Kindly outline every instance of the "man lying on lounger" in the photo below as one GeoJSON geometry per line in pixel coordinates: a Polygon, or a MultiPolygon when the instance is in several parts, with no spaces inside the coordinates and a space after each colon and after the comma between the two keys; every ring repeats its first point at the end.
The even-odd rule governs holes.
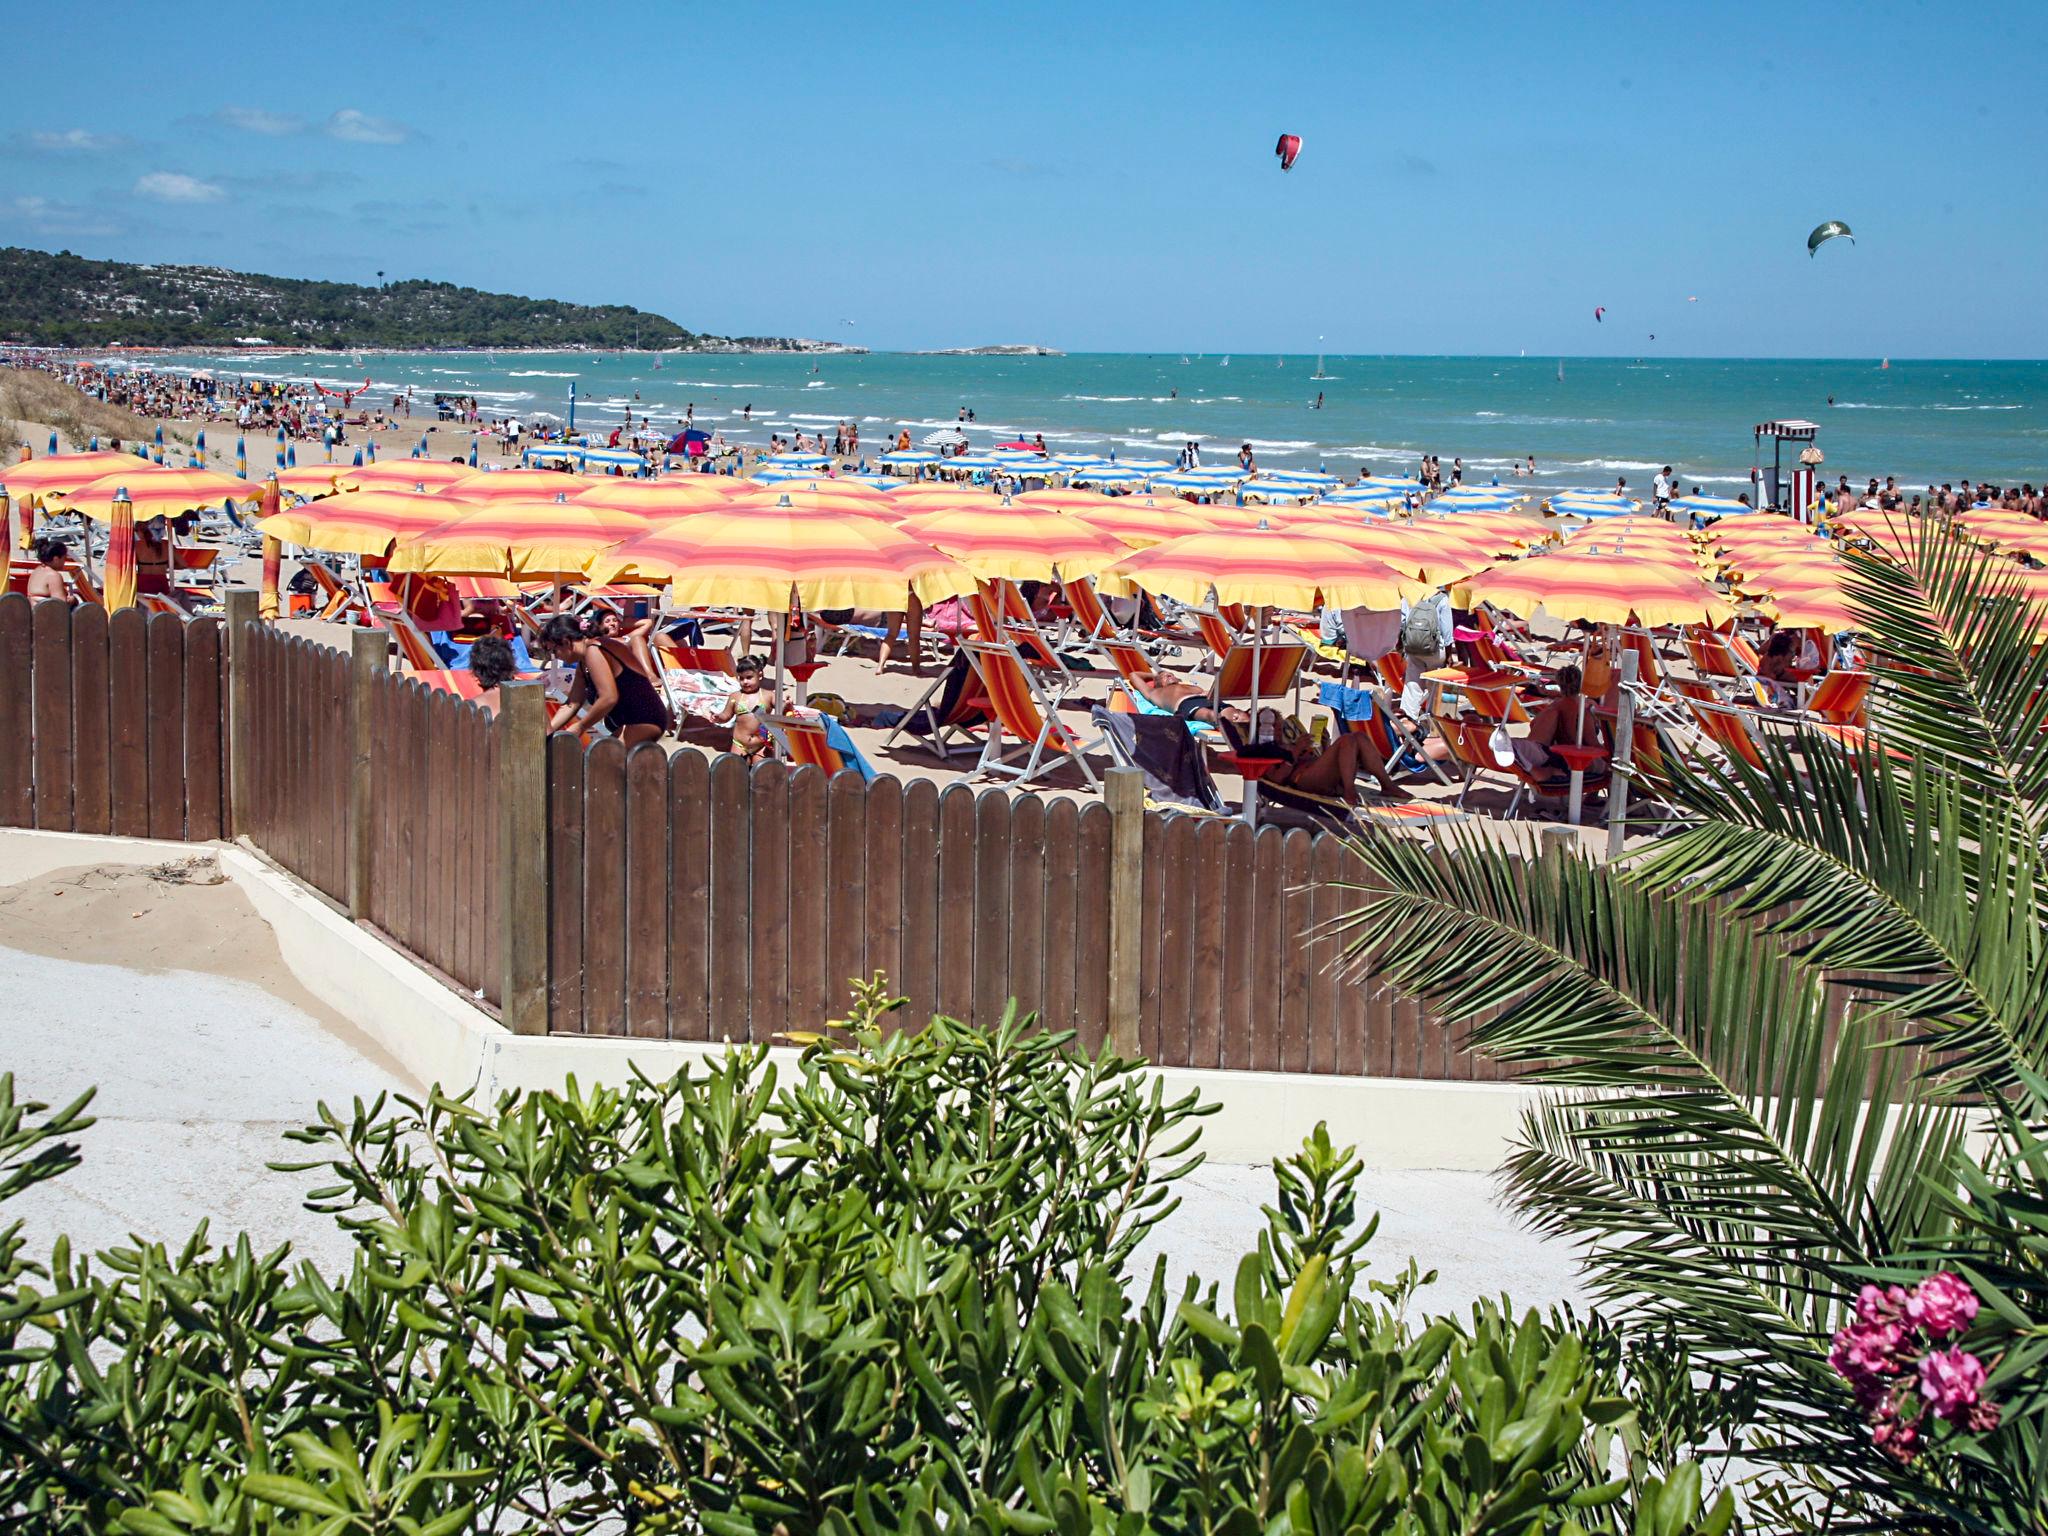
{"type": "Polygon", "coordinates": [[[1187,722],[1219,723],[1219,716],[1241,726],[1250,724],[1250,716],[1245,710],[1232,706],[1223,706],[1220,710],[1212,703],[1208,690],[1196,687],[1157,671],[1132,679],[1133,684],[1148,702],[1161,709],[1171,712],[1187,722]]]}

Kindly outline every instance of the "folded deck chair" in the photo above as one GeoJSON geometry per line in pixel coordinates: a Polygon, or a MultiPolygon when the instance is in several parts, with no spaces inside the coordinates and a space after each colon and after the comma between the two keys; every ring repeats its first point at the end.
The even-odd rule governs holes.
{"type": "Polygon", "coordinates": [[[1121,713],[1098,705],[1091,707],[1090,715],[1117,766],[1136,768],[1143,774],[1147,799],[1157,804],[1217,813],[1225,811],[1225,803],[1209,771],[1206,756],[1185,722],[1172,714],[1152,715],[1121,713]]]}
{"type": "Polygon", "coordinates": [[[1101,737],[1086,741],[1057,717],[1055,701],[1043,691],[1025,659],[1012,644],[971,639],[961,645],[984,685],[993,722],[986,732],[976,774],[1014,779],[1018,787],[1033,784],[1071,760],[1092,787],[1100,789],[1100,780],[1085,754],[1104,747],[1101,737]]]}

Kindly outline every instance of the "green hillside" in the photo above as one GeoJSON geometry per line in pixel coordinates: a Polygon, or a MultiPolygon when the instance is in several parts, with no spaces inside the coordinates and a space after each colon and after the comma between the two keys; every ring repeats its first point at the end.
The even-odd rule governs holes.
{"type": "MultiPolygon", "coordinates": [[[[273,344],[410,349],[453,347],[628,347],[731,346],[722,339],[697,336],[666,318],[621,305],[591,306],[480,291],[447,283],[411,279],[375,286],[281,278],[208,267],[128,264],[18,248],[0,248],[0,342],[58,346],[113,344],[165,347],[223,344],[257,336],[273,344]]],[[[754,347],[790,345],[777,339],[748,339],[754,347]]]]}

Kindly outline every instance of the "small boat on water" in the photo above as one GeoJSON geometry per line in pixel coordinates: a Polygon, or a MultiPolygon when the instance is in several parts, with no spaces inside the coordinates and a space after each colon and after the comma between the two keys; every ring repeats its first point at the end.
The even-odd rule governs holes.
{"type": "Polygon", "coordinates": [[[1230,359],[1228,355],[1225,355],[1218,366],[1225,367],[1229,366],[1230,359]]]}

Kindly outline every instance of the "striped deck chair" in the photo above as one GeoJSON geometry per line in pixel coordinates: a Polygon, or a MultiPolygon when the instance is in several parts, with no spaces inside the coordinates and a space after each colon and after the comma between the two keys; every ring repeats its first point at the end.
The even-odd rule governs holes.
{"type": "Polygon", "coordinates": [[[1119,632],[1092,580],[1085,578],[1075,578],[1061,583],[1064,597],[1071,614],[1069,627],[1085,645],[1105,639],[1121,639],[1119,632]]]}
{"type": "Polygon", "coordinates": [[[829,777],[851,769],[841,753],[830,744],[825,726],[821,721],[792,715],[762,717],[763,721],[781,756],[792,766],[816,766],[829,777]]]}
{"type": "Polygon", "coordinates": [[[431,672],[445,669],[447,664],[413,622],[402,610],[394,613],[377,611],[376,620],[389,632],[396,643],[405,669],[415,672],[431,672]]]}
{"type": "Polygon", "coordinates": [[[1756,674],[1756,652],[1738,635],[1721,633],[1703,625],[1693,625],[1683,631],[1683,641],[1688,659],[1700,678],[1712,681],[1734,698],[1756,707],[1771,707],[1770,693],[1756,674]]]}
{"type": "Polygon", "coordinates": [[[1251,698],[1255,692],[1260,700],[1275,700],[1298,689],[1311,653],[1306,644],[1291,640],[1279,640],[1254,646],[1241,640],[1222,654],[1211,689],[1212,703],[1251,698]]]}
{"type": "Polygon", "coordinates": [[[1339,713],[1333,701],[1333,690],[1340,686],[1325,683],[1320,690],[1320,702],[1330,709],[1330,728],[1339,731],[1357,732],[1366,735],[1390,769],[1406,755],[1412,755],[1441,782],[1448,784],[1454,782],[1441,764],[1428,756],[1419,737],[1403,725],[1395,714],[1391,696],[1383,690],[1361,690],[1372,693],[1373,712],[1363,719],[1339,713]]]}
{"type": "Polygon", "coordinates": [[[1020,788],[1042,779],[1070,760],[1093,788],[1101,789],[1100,780],[1085,754],[1107,749],[1101,737],[1087,741],[1057,718],[1055,701],[1042,691],[1030,665],[1013,645],[970,638],[961,645],[983,684],[994,721],[988,729],[975,773],[1011,779],[1020,788]],[[1020,752],[1025,756],[1022,764],[1012,761],[1020,752]],[[1016,746],[1005,748],[1005,740],[1014,740],[1016,746]]]}
{"type": "Polygon", "coordinates": [[[1698,697],[1690,690],[1683,691],[1681,695],[1701,734],[1708,742],[1732,760],[1738,759],[1757,771],[1768,771],[1760,750],[1752,712],[1721,702],[1708,688],[1706,698],[1698,697]]]}
{"type": "Polygon", "coordinates": [[[1461,776],[1456,804],[1461,809],[1471,787],[1483,773],[1514,779],[1511,771],[1501,766],[1494,755],[1491,743],[1495,722],[1438,711],[1434,717],[1437,728],[1450,750],[1452,763],[1458,768],[1461,776]]]}
{"type": "Polygon", "coordinates": [[[1042,675],[1057,675],[1062,694],[1073,685],[1074,678],[1065,661],[1040,629],[1015,584],[1007,581],[983,583],[979,591],[962,599],[980,641],[1011,644],[1027,664],[1042,675]]]}
{"type": "Polygon", "coordinates": [[[362,619],[366,611],[362,598],[322,563],[308,559],[302,567],[312,578],[319,589],[321,605],[316,617],[322,620],[349,619],[362,619]]]}
{"type": "Polygon", "coordinates": [[[1837,669],[1823,675],[1806,701],[1805,713],[1816,721],[1834,726],[1859,727],[1864,724],[1866,703],[1873,677],[1868,671],[1837,669]]]}
{"type": "Polygon", "coordinates": [[[908,733],[935,756],[944,759],[956,753],[981,749],[986,745],[973,739],[975,730],[994,731],[988,690],[965,650],[957,652],[945,670],[931,684],[881,744],[885,751],[901,736],[908,733]]]}

